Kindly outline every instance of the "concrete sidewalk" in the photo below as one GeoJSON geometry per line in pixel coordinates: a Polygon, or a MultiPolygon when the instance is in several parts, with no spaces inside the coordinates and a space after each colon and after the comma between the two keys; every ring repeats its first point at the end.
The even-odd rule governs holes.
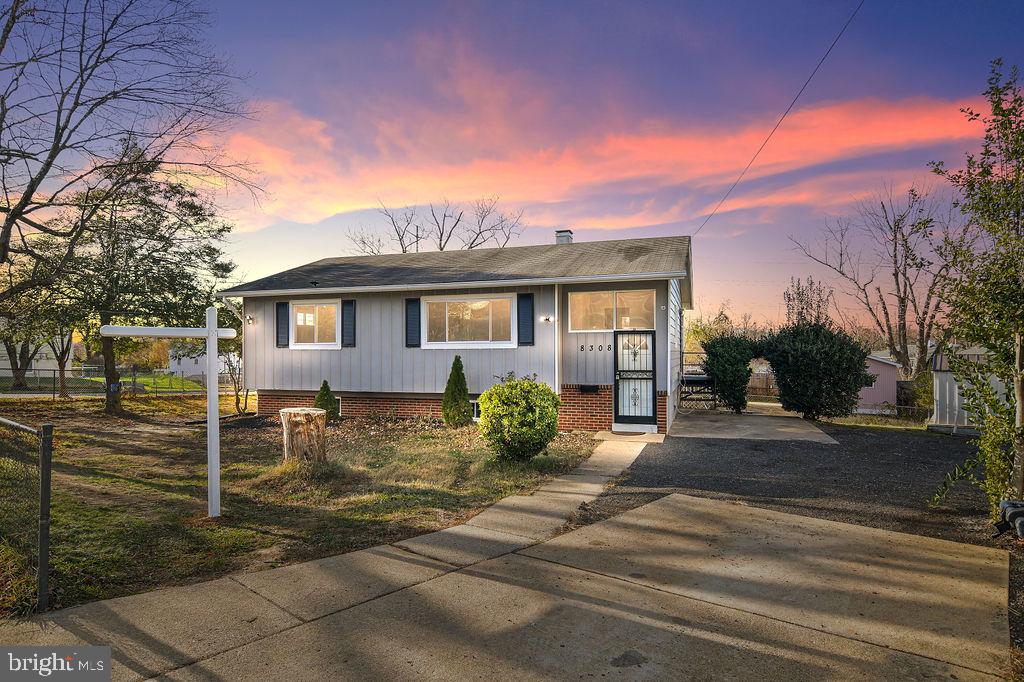
{"type": "Polygon", "coordinates": [[[114,680],[144,679],[185,666],[429,580],[458,569],[520,549],[552,537],[576,508],[600,495],[608,484],[635,460],[646,443],[610,436],[594,449],[592,456],[569,474],[555,478],[531,494],[508,497],[464,524],[396,543],[314,561],[89,604],[51,613],[22,623],[0,625],[0,644],[111,644],[114,655],[114,680]]]}

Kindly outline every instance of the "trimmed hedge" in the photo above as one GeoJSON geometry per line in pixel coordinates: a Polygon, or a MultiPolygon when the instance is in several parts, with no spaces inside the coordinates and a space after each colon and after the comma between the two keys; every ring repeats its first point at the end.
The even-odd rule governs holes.
{"type": "Polygon", "coordinates": [[[499,456],[506,459],[526,461],[543,451],[557,435],[560,399],[550,387],[531,378],[516,378],[510,373],[501,383],[494,385],[479,397],[481,415],[479,425],[482,436],[499,456]]]}
{"type": "Polygon", "coordinates": [[[706,354],[703,364],[704,371],[714,382],[716,394],[734,412],[741,413],[747,404],[746,391],[752,372],[750,363],[758,354],[758,343],[744,337],[721,335],[705,341],[702,345],[706,354]]]}
{"type": "Polygon", "coordinates": [[[850,415],[857,406],[860,389],[873,384],[874,378],[867,370],[866,360],[869,351],[849,335],[828,323],[816,322],[800,322],[786,326],[762,341],[762,354],[770,363],[778,384],[780,401],[784,410],[799,412],[807,419],[815,420],[824,417],[837,417],[850,415]]]}

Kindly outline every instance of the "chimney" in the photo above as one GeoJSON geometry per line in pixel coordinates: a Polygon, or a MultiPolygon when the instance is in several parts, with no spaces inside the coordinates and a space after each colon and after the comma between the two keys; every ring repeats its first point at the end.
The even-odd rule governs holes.
{"type": "Polygon", "coordinates": [[[555,244],[571,244],[573,241],[573,233],[571,229],[561,229],[555,231],[555,244]]]}

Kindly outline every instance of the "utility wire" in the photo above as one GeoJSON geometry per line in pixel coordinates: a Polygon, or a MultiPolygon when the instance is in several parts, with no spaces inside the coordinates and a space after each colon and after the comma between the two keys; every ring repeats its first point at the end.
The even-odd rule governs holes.
{"type": "Polygon", "coordinates": [[[830,54],[864,4],[866,0],[861,0],[829,46],[791,102],[755,153],[712,211],[701,224],[692,236],[696,236],[721,207],[742,179],[795,105],[818,71],[830,54]]]}

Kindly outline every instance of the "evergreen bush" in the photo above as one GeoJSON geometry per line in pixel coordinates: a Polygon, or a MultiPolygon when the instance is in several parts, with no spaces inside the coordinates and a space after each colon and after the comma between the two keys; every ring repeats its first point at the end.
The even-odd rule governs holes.
{"type": "Polygon", "coordinates": [[[874,378],[867,370],[866,359],[870,351],[850,336],[830,323],[802,321],[784,327],[764,340],[761,353],[770,363],[778,384],[780,401],[784,409],[801,413],[807,419],[815,420],[824,417],[850,416],[858,404],[860,389],[872,385],[874,378]]]}
{"type": "Polygon", "coordinates": [[[752,372],[750,365],[758,350],[756,342],[746,338],[727,334],[723,334],[704,341],[702,345],[706,355],[703,364],[704,371],[714,382],[716,394],[730,409],[740,414],[747,405],[747,388],[752,372]]]}
{"type": "Polygon", "coordinates": [[[455,428],[466,426],[472,423],[473,410],[470,401],[462,360],[460,356],[456,354],[452,365],[442,400],[442,417],[446,425],[455,428]]]}
{"type": "Polygon", "coordinates": [[[493,386],[482,394],[479,399],[481,411],[480,428],[482,435],[499,457],[513,460],[526,461],[543,451],[557,435],[560,400],[551,388],[533,378],[516,378],[510,373],[502,382],[493,386]]]}
{"type": "Polygon", "coordinates": [[[333,395],[327,380],[323,380],[322,384],[314,400],[314,407],[327,411],[327,420],[331,421],[339,419],[340,409],[339,399],[333,395]]]}

